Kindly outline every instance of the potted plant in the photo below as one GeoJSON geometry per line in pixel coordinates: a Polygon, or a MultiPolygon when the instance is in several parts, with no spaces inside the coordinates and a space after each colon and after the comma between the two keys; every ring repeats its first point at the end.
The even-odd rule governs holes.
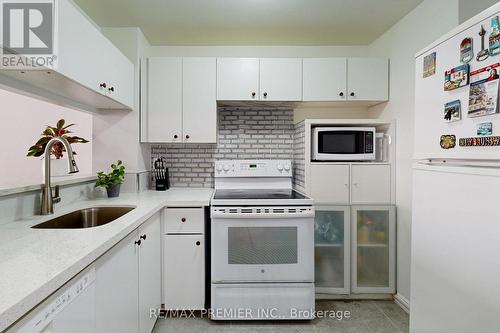
{"type": "Polygon", "coordinates": [[[98,180],[96,182],[95,187],[102,187],[106,189],[109,198],[114,197],[118,197],[120,192],[120,185],[124,183],[125,167],[120,159],[115,164],[111,164],[111,172],[107,173],[101,172],[103,171],[97,173],[98,180]]]}
{"type": "MultiPolygon", "coordinates": [[[[54,137],[59,136],[65,138],[70,144],[77,143],[85,143],[90,142],[83,138],[73,135],[69,128],[76,124],[65,125],[65,119],[60,119],[55,126],[47,126],[43,132],[41,138],[33,145],[28,149],[27,157],[36,157],[43,156],[47,143],[54,137]]],[[[52,176],[67,176],[67,162],[62,159],[64,155],[65,149],[61,143],[57,142],[53,146],[51,153],[52,176]]],[[[76,151],[72,151],[75,155],[76,151]]]]}

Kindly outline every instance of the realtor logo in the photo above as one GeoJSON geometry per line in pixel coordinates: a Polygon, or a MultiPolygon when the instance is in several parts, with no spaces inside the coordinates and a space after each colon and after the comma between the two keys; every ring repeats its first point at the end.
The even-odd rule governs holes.
{"type": "Polygon", "coordinates": [[[51,69],[55,67],[55,26],[55,11],[54,0],[32,0],[28,1],[12,0],[0,0],[2,24],[1,41],[2,50],[1,57],[1,68],[6,69],[51,69]]]}

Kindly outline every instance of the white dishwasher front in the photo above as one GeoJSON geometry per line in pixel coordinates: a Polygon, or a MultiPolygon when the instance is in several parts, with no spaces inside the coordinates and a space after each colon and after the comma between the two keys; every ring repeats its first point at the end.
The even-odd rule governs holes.
{"type": "Polygon", "coordinates": [[[31,311],[15,325],[6,332],[10,333],[91,333],[95,332],[95,267],[80,273],[31,311]]]}

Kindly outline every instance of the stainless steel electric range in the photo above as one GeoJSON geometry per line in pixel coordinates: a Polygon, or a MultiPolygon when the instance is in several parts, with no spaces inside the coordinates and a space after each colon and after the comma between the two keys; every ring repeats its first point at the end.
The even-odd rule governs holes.
{"type": "Polygon", "coordinates": [[[211,318],[215,320],[290,319],[312,319],[314,308],[314,211],[312,199],[292,189],[292,166],[289,160],[225,160],[215,162],[215,192],[211,202],[211,318]]]}

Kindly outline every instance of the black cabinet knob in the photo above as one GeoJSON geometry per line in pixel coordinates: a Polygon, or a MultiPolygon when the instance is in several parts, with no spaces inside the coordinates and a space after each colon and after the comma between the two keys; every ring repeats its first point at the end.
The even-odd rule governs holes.
{"type": "Polygon", "coordinates": [[[114,92],[114,87],[111,87],[107,89],[109,90],[107,91],[114,92]]]}
{"type": "Polygon", "coordinates": [[[186,222],[186,218],[181,218],[181,222],[186,222]]]}
{"type": "Polygon", "coordinates": [[[177,139],[178,137],[177,133],[175,136],[174,134],[174,139],[177,139]]]}
{"type": "Polygon", "coordinates": [[[200,246],[201,244],[200,240],[199,242],[198,240],[196,243],[197,246],[200,246]]]}
{"type": "Polygon", "coordinates": [[[356,93],[352,92],[351,91],[350,96],[354,97],[356,95],[354,94],[356,93]]]}
{"type": "Polygon", "coordinates": [[[141,239],[146,240],[147,236],[145,233],[144,235],[140,236],[141,239]]]}
{"type": "Polygon", "coordinates": [[[185,136],[187,140],[188,139],[191,137],[188,135],[185,136]]]}
{"type": "Polygon", "coordinates": [[[253,92],[251,93],[252,97],[255,97],[257,95],[255,94],[257,93],[253,92]]]}
{"type": "Polygon", "coordinates": [[[106,86],[106,83],[101,83],[100,86],[102,88],[106,88],[107,84],[106,86]]]}
{"type": "Polygon", "coordinates": [[[263,95],[265,97],[267,97],[267,92],[264,92],[263,95]]]}
{"type": "Polygon", "coordinates": [[[339,96],[343,97],[345,95],[343,94],[345,93],[341,92],[340,91],[339,96]]]}
{"type": "Polygon", "coordinates": [[[139,246],[141,245],[141,240],[140,239],[136,241],[133,243],[139,246]]]}

